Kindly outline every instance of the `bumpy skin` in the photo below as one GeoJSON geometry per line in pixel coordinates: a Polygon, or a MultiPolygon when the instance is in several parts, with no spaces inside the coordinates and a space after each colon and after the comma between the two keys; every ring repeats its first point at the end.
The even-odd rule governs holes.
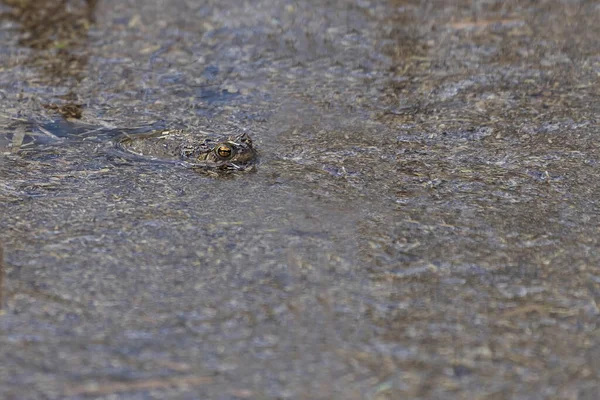
{"type": "Polygon", "coordinates": [[[165,160],[170,161],[177,160],[184,161],[200,167],[223,169],[248,170],[255,165],[257,155],[253,147],[251,138],[246,133],[220,141],[209,139],[199,140],[198,136],[183,130],[167,130],[142,134],[124,135],[116,140],[117,147],[129,153],[158,160],[165,160]]]}

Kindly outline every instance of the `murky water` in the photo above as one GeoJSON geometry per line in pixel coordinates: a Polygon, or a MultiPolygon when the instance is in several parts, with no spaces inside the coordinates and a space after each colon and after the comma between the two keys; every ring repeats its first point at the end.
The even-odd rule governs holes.
{"type": "Polygon", "coordinates": [[[546,1],[541,3],[402,1],[71,1],[60,6],[37,2],[3,0],[0,28],[0,242],[4,253],[0,271],[0,398],[362,399],[533,398],[595,399],[599,396],[600,257],[598,251],[598,74],[600,70],[600,8],[593,2],[546,1]],[[256,172],[223,176],[198,172],[181,165],[139,161],[115,156],[108,137],[77,134],[59,125],[35,138],[24,126],[56,122],[59,114],[105,130],[172,124],[206,134],[250,133],[261,158],[256,172]]]}

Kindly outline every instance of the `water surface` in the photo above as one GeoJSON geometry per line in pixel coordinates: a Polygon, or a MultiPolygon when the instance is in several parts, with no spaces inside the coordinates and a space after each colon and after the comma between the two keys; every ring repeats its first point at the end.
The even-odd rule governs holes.
{"type": "Polygon", "coordinates": [[[72,1],[60,7],[4,0],[0,28],[0,147],[0,239],[4,252],[0,340],[0,398],[125,398],[298,399],[597,398],[598,384],[600,271],[598,251],[598,92],[600,8],[592,2],[549,1],[545,3],[376,1],[72,1]],[[262,159],[256,172],[225,177],[199,173],[179,165],[139,162],[113,156],[103,136],[86,139],[58,126],[53,137],[32,141],[25,129],[18,152],[13,144],[19,126],[54,122],[61,113],[77,121],[109,130],[165,123],[216,134],[245,131],[251,134],[262,159]]]}

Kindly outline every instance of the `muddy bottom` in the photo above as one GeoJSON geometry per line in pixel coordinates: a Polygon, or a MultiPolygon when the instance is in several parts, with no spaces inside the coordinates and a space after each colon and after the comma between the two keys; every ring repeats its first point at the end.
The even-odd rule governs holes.
{"type": "Polygon", "coordinates": [[[598,76],[600,69],[600,8],[593,2],[546,1],[542,3],[378,1],[138,1],[38,2],[4,0],[0,5],[0,255],[0,398],[13,399],[450,399],[595,399],[600,397],[600,258],[598,250],[599,209],[598,76]],[[174,163],[160,163],[114,154],[111,138],[99,132],[155,126],[177,127],[221,137],[246,132],[261,158],[254,171],[215,174],[174,163]],[[36,136],[17,126],[45,126],[61,118],[100,129],[91,134],[57,124],[36,136]]]}

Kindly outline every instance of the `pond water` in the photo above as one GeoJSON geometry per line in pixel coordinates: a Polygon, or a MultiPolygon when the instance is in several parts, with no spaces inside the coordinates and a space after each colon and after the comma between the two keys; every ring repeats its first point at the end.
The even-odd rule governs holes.
{"type": "Polygon", "coordinates": [[[5,0],[0,3],[0,250],[0,398],[245,399],[299,399],[598,398],[600,394],[598,199],[600,7],[593,2],[409,1],[398,0],[280,1],[103,0],[54,2],[5,0]],[[207,173],[176,164],[122,158],[111,151],[111,136],[91,133],[165,125],[183,127],[199,137],[247,132],[261,157],[255,172],[207,173]]]}

